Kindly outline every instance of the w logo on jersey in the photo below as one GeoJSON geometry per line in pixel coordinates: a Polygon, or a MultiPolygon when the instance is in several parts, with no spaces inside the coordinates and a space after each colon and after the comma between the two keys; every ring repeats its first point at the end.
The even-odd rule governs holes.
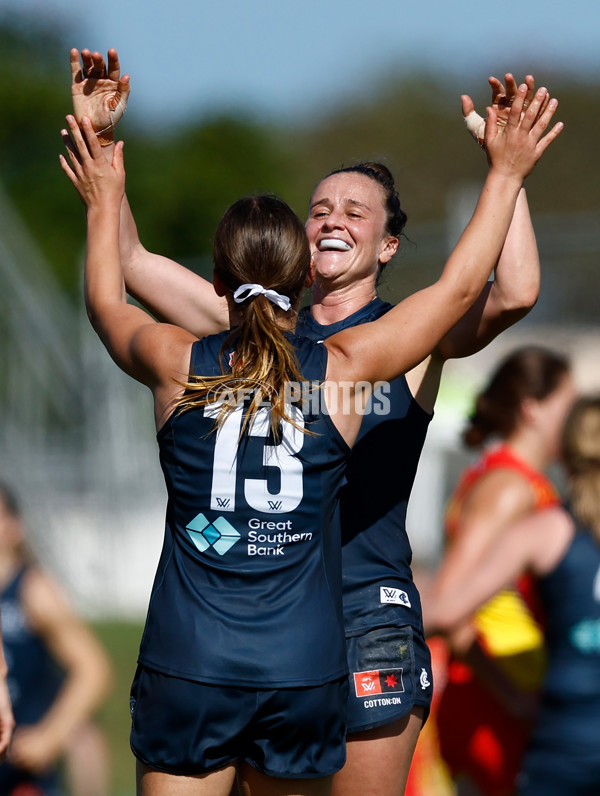
{"type": "Polygon", "coordinates": [[[399,588],[389,587],[382,586],[380,589],[380,602],[382,603],[402,605],[409,608],[411,607],[411,603],[407,593],[399,588]]]}
{"type": "Polygon", "coordinates": [[[223,517],[219,517],[211,523],[207,519],[204,514],[200,513],[185,527],[191,539],[199,551],[204,553],[211,547],[221,556],[225,555],[241,537],[238,531],[223,517]]]}

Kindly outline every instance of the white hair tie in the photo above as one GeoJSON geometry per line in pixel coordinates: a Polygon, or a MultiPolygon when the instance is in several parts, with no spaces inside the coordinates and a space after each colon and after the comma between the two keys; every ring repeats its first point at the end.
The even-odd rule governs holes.
{"type": "Polygon", "coordinates": [[[233,294],[233,298],[236,303],[242,303],[247,299],[260,294],[264,295],[270,301],[285,311],[289,310],[291,305],[290,299],[286,296],[282,295],[271,289],[265,289],[262,285],[253,283],[247,283],[239,286],[233,294]]]}

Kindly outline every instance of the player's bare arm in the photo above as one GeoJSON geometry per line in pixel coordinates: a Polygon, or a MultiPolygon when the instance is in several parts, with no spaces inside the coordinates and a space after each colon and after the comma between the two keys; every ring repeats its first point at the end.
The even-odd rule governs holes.
{"type": "MultiPolygon", "coordinates": [[[[443,339],[431,355],[406,375],[411,392],[421,407],[431,412],[437,397],[444,362],[449,359],[469,356],[483,348],[504,330],[525,316],[535,304],[539,295],[540,277],[539,257],[524,186],[518,196],[513,216],[505,242],[495,267],[494,278],[487,283],[474,305],[443,339]]],[[[491,104],[496,114],[498,129],[504,129],[510,109],[517,94],[518,87],[512,73],[506,73],[505,85],[495,77],[488,78],[492,91],[491,104]]],[[[462,111],[470,134],[483,147],[485,119],[476,113],[472,99],[467,95],[461,95],[462,111]]],[[[527,90],[523,106],[529,107],[535,92],[534,76],[529,75],[524,79],[527,90]]],[[[546,108],[549,98],[549,94],[540,106],[540,113],[546,108]]]]}
{"type": "MultiPolygon", "coordinates": [[[[474,306],[443,340],[438,348],[441,359],[465,357],[479,351],[500,333],[526,315],[535,304],[539,295],[540,277],[539,255],[524,186],[518,198],[510,228],[495,268],[494,280],[489,283],[474,306]]],[[[489,81],[492,91],[492,106],[495,110],[498,128],[505,128],[508,121],[510,110],[517,95],[518,87],[512,73],[506,73],[504,84],[495,77],[490,77],[489,81]]],[[[462,109],[467,127],[472,136],[485,148],[483,140],[485,120],[477,114],[471,96],[461,95],[462,109]]],[[[523,106],[524,111],[530,106],[535,95],[535,82],[532,75],[526,75],[524,82],[527,88],[523,106]]],[[[543,114],[551,96],[546,92],[538,110],[538,119],[543,114]]]]}
{"type": "MultiPolygon", "coordinates": [[[[226,303],[223,298],[217,295],[212,284],[178,263],[166,257],[148,251],[141,242],[131,209],[125,195],[121,205],[119,241],[122,268],[128,292],[137,299],[160,320],[174,322],[199,337],[227,329],[229,323],[226,303]]],[[[78,123],[84,115],[89,118],[108,159],[112,160],[115,128],[125,112],[130,90],[130,76],[122,75],[117,50],[109,49],[106,62],[101,53],[83,49],[81,53],[75,48],[70,51],[73,109],[78,123]]],[[[69,133],[64,129],[63,139],[68,146],[69,133]]]]}

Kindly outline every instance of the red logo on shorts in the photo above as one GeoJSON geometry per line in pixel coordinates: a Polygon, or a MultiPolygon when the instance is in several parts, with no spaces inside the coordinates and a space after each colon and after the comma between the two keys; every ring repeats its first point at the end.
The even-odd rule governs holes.
{"type": "Polygon", "coordinates": [[[377,670],[358,672],[354,673],[354,680],[356,696],[360,698],[376,694],[404,691],[402,676],[403,668],[377,670]]]}

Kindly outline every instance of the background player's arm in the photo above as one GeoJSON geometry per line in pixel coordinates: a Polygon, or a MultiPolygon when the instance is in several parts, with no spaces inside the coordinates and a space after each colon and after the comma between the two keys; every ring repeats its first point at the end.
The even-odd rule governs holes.
{"type": "MultiPolygon", "coordinates": [[[[229,325],[226,301],[215,293],[212,283],[172,260],[146,250],[139,238],[137,227],[126,196],[122,199],[119,238],[121,262],[127,291],[159,319],[175,323],[199,337],[227,329],[229,325]]],[[[106,130],[100,138],[106,157],[111,161],[114,147],[114,127],[118,120],[111,113],[111,107],[126,104],[129,92],[129,75],[120,76],[120,66],[116,50],[110,48],[106,62],[101,54],[84,49],[80,55],[78,50],[72,49],[70,55],[74,115],[79,123],[84,115],[90,118],[95,131],[106,130]]]]}
{"type": "Polygon", "coordinates": [[[11,703],[6,680],[7,674],[7,666],[4,655],[1,637],[1,627],[0,630],[0,763],[5,759],[11,739],[14,726],[14,720],[11,703]]]}
{"type": "Polygon", "coordinates": [[[475,568],[470,571],[468,577],[458,580],[455,573],[453,561],[450,556],[444,561],[429,588],[425,590],[423,605],[424,624],[427,634],[448,631],[472,614],[483,603],[526,571],[531,571],[540,577],[554,569],[563,555],[574,533],[574,524],[569,515],[561,508],[552,508],[525,517],[505,530],[488,549],[475,568]]]}
{"type": "MultiPolygon", "coordinates": [[[[425,624],[426,632],[431,632],[436,627],[437,591],[449,594],[467,584],[488,556],[489,552],[510,526],[521,518],[530,514],[534,507],[534,494],[528,482],[514,471],[507,469],[492,470],[480,479],[470,491],[461,510],[455,536],[451,541],[443,563],[433,582],[435,588],[424,588],[422,595],[424,616],[434,623],[433,628],[425,624]]],[[[511,683],[493,659],[481,647],[476,630],[467,615],[458,623],[437,628],[445,634],[447,644],[455,656],[464,660],[475,672],[480,682],[515,716],[527,717],[534,708],[534,698],[525,695],[511,683]]]]}
{"type": "Polygon", "coordinates": [[[464,577],[475,568],[489,549],[497,540],[506,528],[535,509],[535,496],[529,481],[510,468],[497,468],[483,475],[470,490],[461,509],[454,536],[450,541],[447,557],[453,556],[456,560],[449,572],[455,571],[455,579],[464,577]],[[458,571],[459,565],[463,571],[458,571]]]}
{"type": "Polygon", "coordinates": [[[73,611],[65,595],[53,579],[39,569],[30,569],[23,582],[22,591],[24,610],[33,629],[43,640],[51,655],[66,674],[65,680],[55,700],[47,712],[36,725],[21,725],[15,732],[9,758],[14,764],[33,772],[42,772],[61,756],[74,733],[91,715],[106,697],[111,681],[111,665],[105,651],[91,631],[73,611]]]}
{"type": "Polygon", "coordinates": [[[512,469],[496,469],[486,474],[472,487],[459,515],[455,533],[444,556],[444,561],[436,577],[436,587],[446,592],[451,592],[470,580],[473,574],[479,568],[491,549],[503,535],[507,528],[533,511],[535,499],[530,483],[512,469]]]}

